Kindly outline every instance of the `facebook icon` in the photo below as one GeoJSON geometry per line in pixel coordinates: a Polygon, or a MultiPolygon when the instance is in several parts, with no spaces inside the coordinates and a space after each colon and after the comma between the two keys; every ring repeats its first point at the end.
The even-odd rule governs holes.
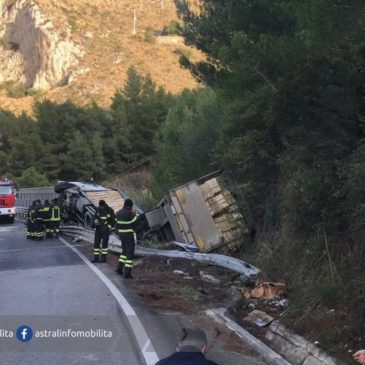
{"type": "Polygon", "coordinates": [[[26,342],[30,341],[33,335],[32,329],[29,326],[23,325],[19,327],[18,328],[16,332],[17,339],[22,342],[26,342]]]}

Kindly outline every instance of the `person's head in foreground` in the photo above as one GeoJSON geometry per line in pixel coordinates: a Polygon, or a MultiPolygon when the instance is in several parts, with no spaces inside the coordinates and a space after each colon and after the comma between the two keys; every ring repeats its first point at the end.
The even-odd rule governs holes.
{"type": "Polygon", "coordinates": [[[178,351],[193,352],[199,351],[206,355],[207,352],[207,340],[206,335],[204,331],[199,329],[193,329],[183,328],[181,337],[178,342],[176,350],[178,351]]]}
{"type": "Polygon", "coordinates": [[[159,361],[156,365],[217,365],[216,363],[205,358],[204,354],[206,354],[207,350],[207,339],[204,331],[199,329],[194,329],[184,328],[182,335],[179,340],[176,348],[176,352],[165,358],[159,361]]]}

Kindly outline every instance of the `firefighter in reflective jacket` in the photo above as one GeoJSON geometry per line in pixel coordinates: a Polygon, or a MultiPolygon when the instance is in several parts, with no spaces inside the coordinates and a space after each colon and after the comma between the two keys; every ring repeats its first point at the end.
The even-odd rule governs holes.
{"type": "Polygon", "coordinates": [[[58,200],[59,199],[55,198],[52,200],[51,211],[51,216],[50,220],[51,226],[51,233],[57,237],[60,231],[61,214],[61,210],[59,204],[58,205],[58,200]]]}
{"type": "Polygon", "coordinates": [[[108,206],[104,200],[100,200],[94,218],[95,231],[94,244],[94,259],[91,261],[94,263],[100,262],[99,257],[101,254],[101,262],[106,262],[108,251],[108,244],[110,232],[114,229],[115,215],[113,209],[108,206]],[[102,248],[100,248],[100,244],[102,244],[102,248]]]}
{"type": "Polygon", "coordinates": [[[124,271],[125,278],[132,278],[132,271],[134,254],[135,246],[135,229],[138,223],[138,219],[137,215],[133,212],[133,203],[131,199],[126,199],[124,203],[124,207],[116,213],[116,226],[122,245],[122,253],[119,258],[118,267],[116,271],[122,276],[124,271]]]}
{"type": "Polygon", "coordinates": [[[36,203],[34,200],[31,205],[29,207],[27,213],[27,239],[32,239],[35,237],[34,234],[35,230],[34,223],[34,218],[36,203]]]}
{"type": "Polygon", "coordinates": [[[41,208],[42,208],[40,200],[36,200],[34,216],[34,239],[38,240],[42,240],[44,236],[44,229],[43,224],[42,213],[41,208]]]}
{"type": "Polygon", "coordinates": [[[52,236],[51,221],[51,207],[49,201],[50,200],[45,200],[45,202],[42,208],[40,209],[42,220],[43,225],[46,238],[50,238],[52,236]]]}

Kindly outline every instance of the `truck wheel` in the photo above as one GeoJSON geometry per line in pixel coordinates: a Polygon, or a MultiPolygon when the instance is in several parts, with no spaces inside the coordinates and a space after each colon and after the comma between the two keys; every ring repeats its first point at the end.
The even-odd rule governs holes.
{"type": "Polygon", "coordinates": [[[91,228],[92,226],[92,222],[93,216],[92,218],[91,213],[87,212],[86,213],[84,217],[84,227],[87,228],[91,228]]]}

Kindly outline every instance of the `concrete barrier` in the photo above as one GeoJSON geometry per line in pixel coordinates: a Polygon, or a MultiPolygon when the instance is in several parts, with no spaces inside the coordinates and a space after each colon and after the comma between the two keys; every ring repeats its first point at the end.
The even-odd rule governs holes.
{"type": "Polygon", "coordinates": [[[308,341],[302,337],[290,331],[277,321],[273,321],[269,327],[265,338],[273,349],[279,353],[294,365],[343,365],[343,363],[330,356],[324,351],[314,344],[308,341]]]}

